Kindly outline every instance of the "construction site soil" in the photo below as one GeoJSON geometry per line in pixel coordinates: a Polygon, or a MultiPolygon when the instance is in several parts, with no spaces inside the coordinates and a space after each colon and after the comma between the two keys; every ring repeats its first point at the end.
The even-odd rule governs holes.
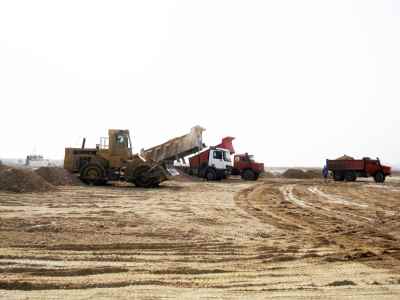
{"type": "Polygon", "coordinates": [[[312,179],[321,178],[322,174],[321,176],[322,172],[321,171],[313,170],[308,170],[304,171],[300,169],[287,169],[281,176],[281,177],[289,179],[312,179]]]}
{"type": "Polygon", "coordinates": [[[28,169],[15,168],[3,165],[0,165],[0,191],[5,191],[21,193],[32,192],[45,192],[50,191],[55,189],[54,186],[33,171],[28,169]]]}
{"type": "Polygon", "coordinates": [[[72,174],[63,168],[59,167],[42,167],[36,170],[35,169],[35,173],[39,175],[48,182],[56,186],[77,185],[81,185],[81,181],[79,179],[76,175],[72,174]]]}
{"type": "Polygon", "coordinates": [[[17,193],[0,192],[0,299],[108,299],[112,298],[127,299],[266,299],[273,298],[310,299],[400,299],[400,180],[392,179],[382,186],[369,181],[350,183],[325,182],[319,179],[298,180],[263,178],[256,182],[233,180],[217,182],[168,181],[157,189],[140,189],[127,185],[101,187],[61,186],[56,190],[43,193],[17,193]]]}

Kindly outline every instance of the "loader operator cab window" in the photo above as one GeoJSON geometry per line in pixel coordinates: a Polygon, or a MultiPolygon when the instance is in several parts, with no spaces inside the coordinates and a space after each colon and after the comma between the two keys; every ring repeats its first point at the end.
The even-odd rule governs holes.
{"type": "Polygon", "coordinates": [[[123,145],[124,143],[125,145],[125,139],[124,135],[120,134],[121,135],[117,135],[116,138],[117,144],[123,145]]]}
{"type": "Polygon", "coordinates": [[[130,141],[129,137],[125,134],[120,134],[116,135],[116,144],[122,146],[127,147],[125,148],[129,148],[131,147],[130,142],[130,141]]]}

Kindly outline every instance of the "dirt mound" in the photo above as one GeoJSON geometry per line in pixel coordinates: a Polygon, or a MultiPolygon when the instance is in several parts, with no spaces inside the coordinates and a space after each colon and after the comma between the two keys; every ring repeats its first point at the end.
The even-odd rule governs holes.
{"type": "Polygon", "coordinates": [[[283,173],[282,176],[283,178],[294,179],[310,179],[317,178],[321,177],[320,173],[316,171],[312,170],[304,171],[300,169],[289,169],[283,173]]]}
{"type": "Polygon", "coordinates": [[[262,178],[276,178],[275,174],[271,172],[267,171],[263,171],[265,172],[261,173],[259,177],[262,178]]]}
{"type": "Polygon", "coordinates": [[[40,176],[36,174],[31,170],[12,168],[13,167],[0,166],[0,191],[7,191],[20,193],[27,192],[43,192],[50,191],[55,189],[55,187],[49,183],[40,176]]]}
{"type": "Polygon", "coordinates": [[[354,160],[354,158],[350,156],[346,155],[344,155],[342,156],[337,158],[336,160],[354,160]]]}
{"type": "Polygon", "coordinates": [[[307,170],[306,173],[307,177],[312,179],[313,178],[321,178],[322,174],[322,170],[307,170]]]}
{"type": "Polygon", "coordinates": [[[185,172],[185,171],[179,168],[176,168],[176,170],[179,174],[179,175],[171,177],[171,180],[181,182],[191,182],[202,181],[202,179],[198,177],[192,176],[186,173],[185,172]]]}
{"type": "Polygon", "coordinates": [[[59,167],[41,167],[34,172],[39,175],[48,182],[56,186],[76,185],[80,185],[80,182],[78,178],[64,169],[59,167]]]}

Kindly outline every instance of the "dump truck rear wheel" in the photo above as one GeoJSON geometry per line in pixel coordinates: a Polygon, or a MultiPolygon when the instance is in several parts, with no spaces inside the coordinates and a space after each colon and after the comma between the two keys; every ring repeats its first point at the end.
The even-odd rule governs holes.
{"type": "Polygon", "coordinates": [[[335,182],[336,181],[342,181],[344,180],[344,176],[342,172],[334,172],[333,177],[335,182]]]}
{"type": "Polygon", "coordinates": [[[104,169],[101,165],[94,163],[88,163],[82,168],[80,172],[80,176],[81,180],[87,184],[92,185],[98,185],[96,186],[104,185],[107,181],[104,175],[105,174],[105,170],[104,169]]]}
{"type": "Polygon", "coordinates": [[[206,179],[209,181],[215,181],[217,177],[217,176],[216,172],[212,169],[209,169],[206,174],[206,179]]]}
{"type": "Polygon", "coordinates": [[[250,181],[255,180],[256,180],[256,175],[253,170],[248,169],[246,170],[242,173],[242,179],[250,181]]]}
{"type": "Polygon", "coordinates": [[[353,182],[356,181],[357,177],[356,173],[353,171],[350,171],[346,172],[345,176],[345,180],[349,182],[353,182]]]}
{"type": "Polygon", "coordinates": [[[383,183],[385,180],[385,175],[381,172],[379,172],[375,174],[374,179],[376,183],[383,183]]]}

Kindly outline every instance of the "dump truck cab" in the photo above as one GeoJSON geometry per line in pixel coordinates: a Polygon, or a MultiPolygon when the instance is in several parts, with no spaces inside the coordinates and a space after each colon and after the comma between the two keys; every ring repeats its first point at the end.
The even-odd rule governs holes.
{"type": "Polygon", "coordinates": [[[227,173],[226,170],[230,171],[232,168],[232,162],[230,152],[225,149],[217,148],[213,148],[215,149],[210,149],[209,162],[209,166],[216,169],[217,170],[223,170],[224,173],[227,173]]]}
{"type": "Polygon", "coordinates": [[[230,153],[230,151],[226,149],[215,147],[209,147],[209,148],[201,152],[196,155],[189,158],[189,174],[205,178],[210,181],[215,180],[219,180],[225,178],[230,175],[233,165],[230,153]]]}

